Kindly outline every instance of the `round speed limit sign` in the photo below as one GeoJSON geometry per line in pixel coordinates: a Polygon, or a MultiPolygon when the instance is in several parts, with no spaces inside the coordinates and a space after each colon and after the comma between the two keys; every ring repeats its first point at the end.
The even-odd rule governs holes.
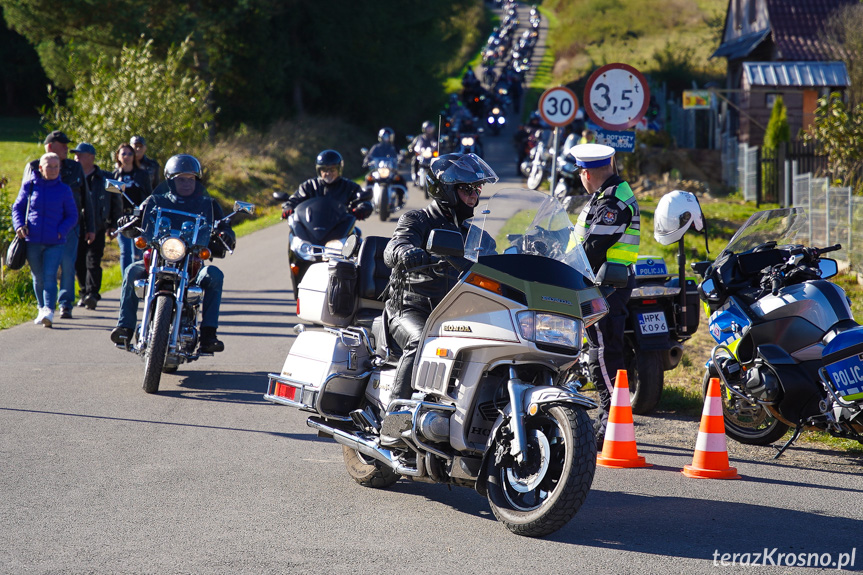
{"type": "Polygon", "coordinates": [[[595,71],[588,80],[585,89],[585,107],[589,117],[597,124],[608,131],[626,130],[636,125],[644,115],[649,105],[650,93],[646,79],[638,70],[626,64],[615,63],[604,66],[595,71]]]}
{"type": "Polygon", "coordinates": [[[548,124],[555,127],[561,127],[571,123],[574,119],[579,106],[578,99],[570,89],[560,86],[546,90],[541,96],[539,102],[539,112],[543,120],[548,124]]]}

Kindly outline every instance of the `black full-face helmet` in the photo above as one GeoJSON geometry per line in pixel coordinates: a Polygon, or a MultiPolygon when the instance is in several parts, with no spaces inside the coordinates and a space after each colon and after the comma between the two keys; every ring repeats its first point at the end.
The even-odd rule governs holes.
{"type": "Polygon", "coordinates": [[[385,127],[379,130],[378,134],[378,138],[379,142],[386,143],[392,143],[394,138],[394,132],[391,128],[385,127]]]}
{"type": "Polygon", "coordinates": [[[166,180],[171,180],[181,174],[193,174],[197,180],[202,180],[202,168],[200,163],[194,156],[186,154],[181,154],[170,157],[165,165],[164,172],[164,176],[166,180]]]}
{"type": "Polygon", "coordinates": [[[456,188],[458,184],[477,185],[497,182],[499,178],[491,167],[477,155],[472,153],[464,154],[445,154],[432,161],[427,176],[427,186],[429,195],[442,207],[453,208],[459,203],[456,188]]]}
{"type": "Polygon", "coordinates": [[[337,177],[341,176],[343,170],[344,164],[343,158],[339,152],[331,149],[327,149],[319,153],[316,159],[316,172],[319,177],[323,177],[321,174],[321,167],[337,167],[338,173],[337,177]]]}

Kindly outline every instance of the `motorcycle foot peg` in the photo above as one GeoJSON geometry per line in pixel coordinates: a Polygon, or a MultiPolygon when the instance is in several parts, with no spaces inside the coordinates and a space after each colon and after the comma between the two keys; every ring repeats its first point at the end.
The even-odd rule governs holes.
{"type": "Polygon", "coordinates": [[[357,426],[367,432],[375,431],[376,432],[380,431],[380,424],[372,414],[363,409],[357,409],[350,412],[350,417],[357,426]]]}

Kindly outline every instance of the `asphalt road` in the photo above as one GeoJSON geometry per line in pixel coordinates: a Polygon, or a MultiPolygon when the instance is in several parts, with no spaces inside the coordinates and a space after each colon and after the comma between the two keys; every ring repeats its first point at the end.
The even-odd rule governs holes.
{"type": "MultiPolygon", "coordinates": [[[[779,562],[816,560],[830,570],[840,560],[863,566],[863,544],[857,549],[863,516],[860,458],[810,448],[791,449],[778,463],[771,460],[772,450],[730,444],[731,462],[743,477],[739,480],[687,479],[679,470],[691,461],[698,423],[665,416],[635,417],[639,451],[653,467],[629,470],[599,469],[585,505],[569,526],[539,541],[515,536],[494,520],[486,500],[471,490],[403,480],[383,492],[358,486],[345,473],[340,447],[305,426],[305,414],[263,401],[268,372],[278,371],[293,340],[294,315],[286,268],[284,225],[278,225],[240,239],[236,253],[219,263],[226,276],[220,331],[227,351],[164,376],[158,396],[141,391],[142,364],[137,356],[115,349],[108,337],[118,312],[118,291],[107,293],[96,311],[76,310],[75,320],[58,320],[52,330],[27,324],[0,332],[0,573],[499,573],[668,573],[789,572],[790,567],[723,567],[723,554],[744,554],[737,561],[779,562]]],[[[488,161],[505,176],[513,173],[509,132],[487,143],[488,161]]],[[[387,223],[364,222],[365,235],[390,235],[396,218],[387,223]]],[[[414,189],[409,206],[420,207],[425,202],[414,189]]]]}

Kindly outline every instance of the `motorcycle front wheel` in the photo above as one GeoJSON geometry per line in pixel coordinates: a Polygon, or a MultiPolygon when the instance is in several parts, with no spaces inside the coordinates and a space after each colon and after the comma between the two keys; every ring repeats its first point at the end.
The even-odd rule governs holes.
{"type": "MultiPolygon", "coordinates": [[[[739,443],[764,446],[772,444],[782,438],[790,427],[772,416],[765,407],[746,403],[730,393],[721,386],[723,413],[726,435],[739,443]]],[[[707,396],[710,378],[717,376],[708,370],[705,374],[703,382],[703,398],[707,396]]]]}
{"type": "Polygon", "coordinates": [[[533,190],[537,190],[541,185],[544,173],[543,166],[538,163],[533,163],[530,174],[527,180],[527,185],[529,189],[533,190]]]}
{"type": "Polygon", "coordinates": [[[143,383],[143,388],[146,393],[157,393],[159,387],[162,370],[165,361],[172,320],[173,302],[169,296],[161,296],[156,300],[154,317],[150,325],[150,333],[148,338],[147,349],[145,353],[145,365],[143,383]]]}
{"type": "MultiPolygon", "coordinates": [[[[493,459],[489,466],[487,489],[489,503],[495,517],[514,533],[531,537],[539,537],[552,533],[567,524],[581,507],[590,489],[596,468],[596,446],[591,419],[584,409],[567,406],[555,406],[525,420],[525,430],[528,444],[526,462],[520,466],[509,456],[498,464],[493,459]]],[[[500,447],[497,442],[489,448],[496,451],[500,447]]]]}
{"type": "Polygon", "coordinates": [[[390,203],[389,198],[390,190],[387,189],[382,191],[379,212],[380,221],[385,222],[389,220],[390,212],[390,203]]]}

